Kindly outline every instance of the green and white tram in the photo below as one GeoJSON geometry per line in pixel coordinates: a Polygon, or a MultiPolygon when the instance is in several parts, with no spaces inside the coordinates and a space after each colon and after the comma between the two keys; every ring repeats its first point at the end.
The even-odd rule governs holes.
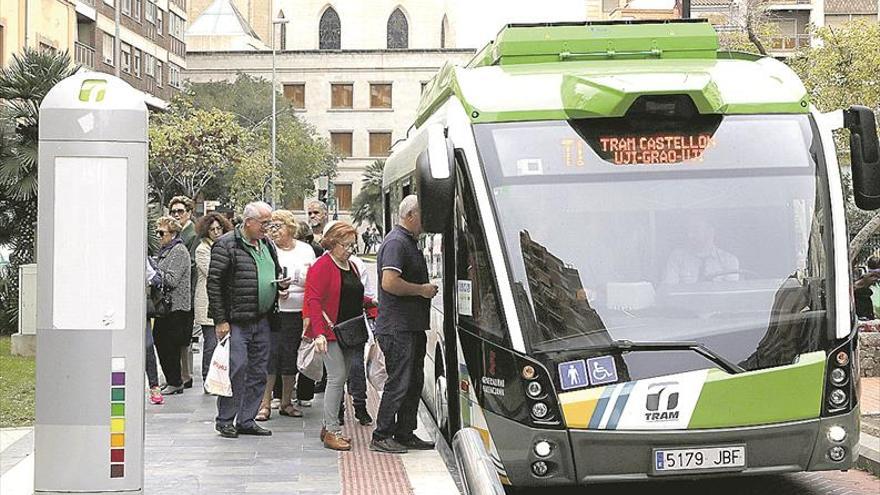
{"type": "Polygon", "coordinates": [[[849,469],[857,458],[859,423],[857,344],[851,301],[844,199],[831,130],[844,127],[851,131],[855,198],[862,209],[880,208],[877,131],[872,110],[860,106],[823,115],[811,106],[802,82],[781,61],[719,50],[716,33],[707,22],[654,22],[509,25],[465,67],[445,66],[425,90],[414,126],[387,160],[384,179],[385,225],[393,225],[399,201],[409,193],[419,194],[426,233],[423,246],[433,280],[442,288],[434,299],[423,395],[449,442],[460,431],[478,432],[482,451],[506,486],[567,485],[654,478],[849,469]]]}

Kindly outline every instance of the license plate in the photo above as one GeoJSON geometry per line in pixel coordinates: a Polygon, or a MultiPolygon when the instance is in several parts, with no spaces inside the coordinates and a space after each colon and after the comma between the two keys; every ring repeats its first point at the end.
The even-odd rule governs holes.
{"type": "Polygon", "coordinates": [[[746,468],[746,450],[744,445],[734,445],[732,446],[663,449],[653,449],[653,474],[657,475],[696,471],[703,472],[738,471],[746,468]]]}

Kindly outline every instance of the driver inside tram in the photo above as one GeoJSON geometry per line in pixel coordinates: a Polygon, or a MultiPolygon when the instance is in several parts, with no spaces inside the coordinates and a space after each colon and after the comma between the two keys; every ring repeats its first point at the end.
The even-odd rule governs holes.
{"type": "Polygon", "coordinates": [[[680,247],[675,248],[670,255],[665,268],[664,283],[672,285],[679,284],[689,284],[701,282],[734,281],[739,280],[739,261],[736,256],[716,246],[715,241],[715,227],[704,218],[693,217],[687,220],[685,227],[685,235],[680,247]]]}

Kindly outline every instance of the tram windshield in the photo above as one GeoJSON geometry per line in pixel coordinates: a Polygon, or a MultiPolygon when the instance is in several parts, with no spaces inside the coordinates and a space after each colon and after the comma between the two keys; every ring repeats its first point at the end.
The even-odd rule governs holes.
{"type": "MultiPolygon", "coordinates": [[[[625,118],[476,125],[475,132],[512,277],[515,299],[529,351],[539,355],[606,347],[615,341],[652,342],[695,342],[748,371],[792,363],[798,355],[827,346],[830,299],[828,244],[830,225],[826,180],[811,151],[813,133],[806,115],[694,116],[686,120],[625,118]]],[[[682,360],[665,355],[645,360],[628,359],[631,378],[706,367],[700,356],[681,351],[682,360]]]]}

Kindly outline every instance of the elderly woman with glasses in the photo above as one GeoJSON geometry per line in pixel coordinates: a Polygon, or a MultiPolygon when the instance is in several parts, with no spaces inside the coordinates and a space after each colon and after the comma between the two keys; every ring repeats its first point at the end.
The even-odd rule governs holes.
{"type": "Polygon", "coordinates": [[[255,420],[262,421],[269,419],[271,412],[270,404],[278,373],[282,378],[282,385],[279,412],[283,416],[302,417],[302,412],[292,404],[294,384],[299,381],[297,387],[298,395],[302,392],[304,400],[310,400],[314,383],[309,379],[301,375],[297,378],[297,352],[301,342],[303,331],[303,307],[305,280],[310,266],[315,262],[315,255],[311,246],[295,238],[298,228],[294,214],[287,210],[277,210],[272,213],[272,221],[267,230],[275,243],[279,262],[285,275],[291,279],[291,286],[280,294],[278,305],[278,326],[272,329],[270,355],[267,373],[267,382],[259,412],[255,420]]]}
{"type": "Polygon", "coordinates": [[[351,438],[343,437],[338,416],[344,385],[348,378],[353,350],[338,343],[332,327],[336,323],[351,319],[362,314],[366,305],[372,306],[372,300],[364,295],[364,287],[357,269],[350,259],[356,248],[356,229],[346,222],[339,222],[329,227],[320,243],[327,250],[310,269],[306,282],[304,316],[309,322],[305,337],[313,339],[318,352],[325,353],[324,362],[327,373],[323,412],[323,426],[320,437],[326,449],[351,450],[351,438]]]}
{"type": "Polygon", "coordinates": [[[190,313],[192,309],[191,288],[191,260],[189,252],[179,235],[183,228],[177,220],[166,215],[156,220],[156,234],[159,239],[160,249],[156,257],[156,268],[166,300],[171,303],[167,314],[156,319],[153,329],[155,345],[167,385],[161,391],[163,395],[177,394],[183,392],[183,383],[181,375],[180,348],[190,341],[192,331],[190,313]]]}
{"type": "Polygon", "coordinates": [[[202,352],[202,363],[201,367],[203,383],[207,375],[214,350],[217,342],[213,320],[208,315],[207,279],[210,262],[212,245],[220,236],[233,229],[231,222],[224,216],[216,212],[210,212],[197,220],[196,231],[199,240],[195,250],[196,284],[194,298],[194,323],[201,326],[203,341],[202,352]]]}

